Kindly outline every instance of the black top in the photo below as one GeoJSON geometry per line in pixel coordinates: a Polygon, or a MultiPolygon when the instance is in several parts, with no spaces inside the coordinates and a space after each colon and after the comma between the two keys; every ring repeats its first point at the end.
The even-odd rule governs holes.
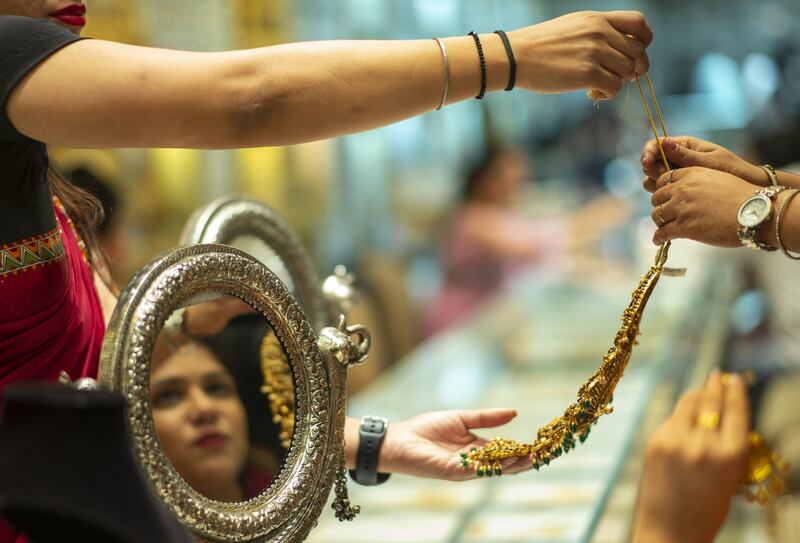
{"type": "Polygon", "coordinates": [[[65,46],[82,38],[47,20],[13,16],[0,16],[0,247],[7,244],[37,235],[55,228],[56,222],[47,182],[48,158],[44,144],[26,137],[16,129],[8,118],[7,104],[13,90],[29,72],[50,55],[65,46]]]}

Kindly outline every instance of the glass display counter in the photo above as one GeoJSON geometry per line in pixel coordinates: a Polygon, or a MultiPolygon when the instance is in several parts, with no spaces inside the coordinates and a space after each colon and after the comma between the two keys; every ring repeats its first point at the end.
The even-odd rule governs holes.
{"type": "MultiPolygon", "coordinates": [[[[655,389],[668,381],[677,392],[696,359],[698,346],[722,341],[722,337],[706,338],[709,322],[724,322],[732,279],[716,262],[715,252],[692,249],[692,266],[686,278],[662,278],[647,308],[632,361],[615,394],[614,413],[600,419],[586,443],[538,472],[458,483],[393,476],[384,486],[366,488],[351,483],[351,499],[362,506],[362,514],[351,523],[339,523],[327,512],[309,538],[313,543],[404,542],[456,543],[501,542],[564,543],[590,541],[640,429],[641,420],[655,389]]],[[[630,293],[650,263],[642,263],[626,271],[600,266],[591,273],[558,272],[521,275],[474,318],[425,343],[350,401],[349,415],[359,417],[367,413],[401,420],[427,410],[484,407],[514,407],[520,415],[504,428],[477,432],[488,439],[496,435],[530,441],[538,428],[562,413],[611,345],[630,293]]]]}

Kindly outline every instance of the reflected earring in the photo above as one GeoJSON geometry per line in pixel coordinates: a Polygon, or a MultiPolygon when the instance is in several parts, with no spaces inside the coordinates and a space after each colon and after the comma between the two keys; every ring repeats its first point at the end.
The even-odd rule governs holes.
{"type": "Polygon", "coordinates": [[[282,447],[287,450],[290,446],[295,424],[295,405],[294,388],[289,364],[282,347],[274,331],[270,330],[265,335],[262,341],[260,352],[261,367],[264,384],[260,390],[267,395],[273,422],[280,426],[279,435],[282,447]]]}

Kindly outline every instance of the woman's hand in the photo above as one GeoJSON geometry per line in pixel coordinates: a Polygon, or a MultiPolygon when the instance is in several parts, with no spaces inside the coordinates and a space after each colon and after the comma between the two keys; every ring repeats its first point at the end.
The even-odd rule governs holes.
{"type": "MultiPolygon", "coordinates": [[[[741,243],[737,235],[738,223],[738,211],[744,201],[755,193],[759,188],[733,175],[716,170],[700,167],[690,167],[673,171],[672,183],[666,184],[668,174],[664,175],[658,179],[656,189],[651,199],[653,207],[651,217],[658,227],[653,239],[654,243],[659,245],[669,240],[680,238],[684,238],[720,247],[740,247],[741,243]]],[[[774,227],[770,227],[769,223],[760,229],[760,234],[768,236],[760,241],[771,243],[774,227]]]]}
{"type": "MultiPolygon", "coordinates": [[[[666,138],[661,140],[666,158],[674,168],[683,168],[695,166],[713,169],[733,175],[749,182],[763,186],[768,185],[770,181],[768,175],[759,167],[748,162],[725,148],[710,142],[688,136],[666,138]]],[[[651,138],[644,146],[641,157],[642,170],[647,176],[643,182],[645,190],[652,193],[656,188],[656,180],[663,176],[666,171],[656,140],[651,138]]]]}
{"type": "MultiPolygon", "coordinates": [[[[378,472],[401,473],[420,477],[459,481],[476,478],[474,470],[461,467],[459,454],[484,445],[488,441],[472,433],[472,429],[492,428],[504,425],[518,414],[513,409],[487,409],[483,410],[462,410],[431,412],[422,414],[407,420],[390,423],[380,452],[378,472]]],[[[514,473],[531,468],[530,458],[507,460],[503,467],[504,473],[514,473]]]]}
{"type": "Polygon", "coordinates": [[[624,83],[649,70],[649,61],[645,50],[652,40],[653,34],[644,16],[640,12],[626,11],[606,12],[576,12],[509,33],[518,65],[518,85],[536,92],[549,93],[566,92],[581,89],[597,89],[607,98],[613,97],[622,87],[624,83]]]}
{"type": "Polygon", "coordinates": [[[215,335],[223,330],[231,320],[241,315],[255,312],[255,309],[240,299],[233,296],[226,296],[215,300],[187,307],[184,316],[184,328],[186,332],[193,336],[206,337],[215,335]]]}
{"type": "Polygon", "coordinates": [[[727,515],[731,499],[746,466],[750,425],[748,401],[744,379],[732,374],[727,381],[716,370],[708,379],[703,389],[690,391],[681,398],[673,414],[651,437],[647,447],[645,468],[641,484],[634,543],[703,543],[712,541],[727,515]]]}

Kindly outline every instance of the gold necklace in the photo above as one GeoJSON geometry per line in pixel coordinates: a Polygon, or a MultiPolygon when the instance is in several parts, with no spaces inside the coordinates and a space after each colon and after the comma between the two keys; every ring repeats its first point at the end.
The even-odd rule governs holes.
{"type": "MultiPolygon", "coordinates": [[[[461,454],[461,467],[474,469],[478,477],[502,475],[502,459],[531,457],[534,470],[538,470],[560,456],[569,452],[588,438],[592,427],[601,416],[612,413],[613,394],[630,360],[644,309],[661,275],[683,275],[685,270],[664,267],[671,243],[667,241],[657,251],[654,264],[642,278],[632,294],[632,299],[622,316],[622,324],[616,335],[612,346],[603,358],[600,366],[578,390],[577,401],[568,406],[563,414],[538,430],[534,444],[501,438],[494,438],[481,447],[461,454]]],[[[741,480],[742,492],[748,500],[766,504],[772,496],[778,496],[783,490],[782,474],[788,467],[786,462],[768,447],[759,433],[751,432],[749,442],[750,447],[748,463],[741,480]]],[[[644,75],[662,132],[660,137],[639,78],[635,78],[637,86],[664,165],[668,171],[672,169],[662,147],[661,139],[667,137],[666,127],[649,75],[644,75]]]]}
{"type": "Polygon", "coordinates": [[[263,337],[260,352],[261,368],[264,381],[261,392],[267,395],[273,422],[279,426],[279,437],[282,447],[287,450],[290,446],[295,424],[295,407],[294,386],[290,366],[279,340],[273,331],[269,330],[263,337]]]}

